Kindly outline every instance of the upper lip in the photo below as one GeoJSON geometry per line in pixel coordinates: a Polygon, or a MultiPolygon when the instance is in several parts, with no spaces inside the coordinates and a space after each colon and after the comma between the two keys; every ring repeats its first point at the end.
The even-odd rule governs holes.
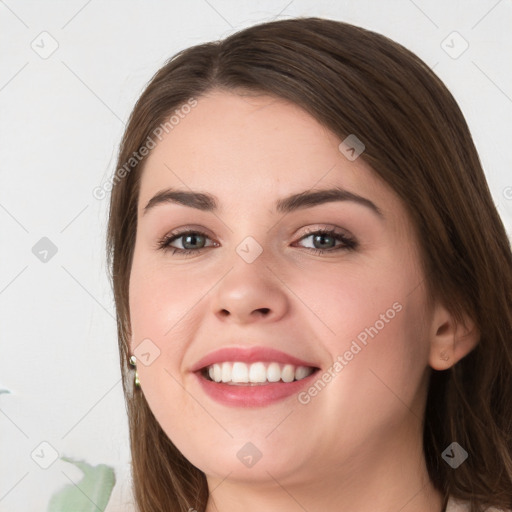
{"type": "Polygon", "coordinates": [[[317,367],[314,363],[305,361],[284,352],[268,347],[256,346],[250,347],[226,347],[213,351],[195,363],[191,368],[191,372],[195,372],[216,363],[228,361],[249,363],[258,362],[276,362],[286,364],[290,364],[296,366],[317,367]]]}

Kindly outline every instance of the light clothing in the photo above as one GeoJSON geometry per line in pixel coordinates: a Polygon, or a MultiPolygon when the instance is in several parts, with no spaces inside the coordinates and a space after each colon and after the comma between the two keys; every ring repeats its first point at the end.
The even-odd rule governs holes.
{"type": "MultiPolygon", "coordinates": [[[[450,497],[447,503],[446,512],[469,512],[470,508],[468,503],[463,501],[459,501],[452,497],[450,497]]],[[[512,512],[507,510],[504,511],[491,506],[490,508],[486,509],[486,512],[512,512]]]]}
{"type": "MultiPolygon", "coordinates": [[[[121,493],[115,493],[111,498],[104,512],[133,512],[135,509],[133,503],[126,495],[130,494],[128,487],[124,491],[125,496],[121,496],[121,493]]],[[[467,502],[459,501],[454,498],[450,497],[447,504],[446,512],[469,512],[469,505],[467,502]]],[[[512,512],[509,510],[504,511],[493,507],[486,509],[486,512],[512,512]]]]}

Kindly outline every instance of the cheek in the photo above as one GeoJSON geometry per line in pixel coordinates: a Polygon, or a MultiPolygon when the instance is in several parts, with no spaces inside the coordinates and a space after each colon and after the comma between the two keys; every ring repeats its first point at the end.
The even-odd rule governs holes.
{"type": "Polygon", "coordinates": [[[332,273],[329,279],[323,279],[315,285],[308,279],[309,298],[322,322],[312,315],[313,321],[323,326],[321,332],[327,333],[316,341],[329,352],[332,363],[319,377],[322,382],[316,381],[300,398],[302,418],[300,427],[315,434],[315,444],[323,446],[322,438],[329,439],[328,448],[320,456],[329,457],[335,452],[339,457],[348,456],[349,450],[343,440],[350,439],[351,446],[368,448],[368,444],[397,429],[409,420],[416,422],[414,415],[421,417],[421,399],[428,358],[428,348],[424,310],[423,288],[419,286],[411,293],[414,272],[408,273],[405,267],[392,274],[377,272],[346,273],[344,278],[335,279],[332,273]],[[319,428],[317,421],[319,417],[324,418],[325,428],[319,428]]]}
{"type": "MultiPolygon", "coordinates": [[[[421,417],[421,396],[425,373],[428,363],[428,343],[424,312],[424,305],[420,290],[410,295],[410,288],[397,282],[393,290],[374,288],[374,296],[365,300],[365,295],[359,297],[357,303],[346,303],[345,312],[339,315],[338,329],[343,333],[336,346],[331,346],[332,359],[340,363],[337,367],[339,371],[327,401],[328,409],[340,411],[336,415],[344,417],[346,412],[350,410],[350,416],[364,421],[370,429],[392,428],[397,426],[414,411],[417,416],[421,417]]],[[[358,423],[349,421],[345,426],[352,433],[358,430],[358,423]]]]}
{"type": "Polygon", "coordinates": [[[180,363],[186,348],[185,340],[190,339],[188,333],[184,332],[189,326],[187,312],[197,300],[197,291],[191,287],[195,285],[182,273],[166,273],[149,258],[135,254],[130,279],[130,316],[132,331],[132,352],[138,356],[137,370],[142,387],[137,392],[142,392],[153,414],[169,438],[186,440],[190,438],[197,439],[196,426],[201,425],[201,418],[194,418],[195,410],[188,402],[181,386],[180,363]],[[185,422],[175,420],[184,410],[188,410],[185,422]],[[151,354],[150,364],[145,365],[142,357],[146,353],[151,354]]]}
{"type": "MultiPolygon", "coordinates": [[[[406,271],[399,272],[384,266],[375,267],[347,264],[346,266],[303,269],[294,276],[290,275],[285,280],[300,302],[296,302],[298,308],[304,313],[310,328],[318,337],[317,343],[328,348],[331,354],[343,352],[350,348],[351,341],[357,338],[363,345],[366,341],[387,331],[389,332],[401,325],[404,315],[401,311],[405,303],[409,299],[406,271]]],[[[400,338],[391,336],[398,344],[400,338]]]]}
{"type": "Polygon", "coordinates": [[[192,273],[174,269],[170,272],[161,261],[156,262],[154,257],[135,252],[130,279],[130,312],[133,334],[133,341],[136,346],[144,337],[153,339],[160,349],[167,351],[170,347],[174,350],[179,347],[179,340],[185,339],[183,330],[191,324],[187,320],[189,314],[198,302],[208,291],[209,287],[203,280],[195,278],[192,273]]]}
{"type": "MultiPolygon", "coordinates": [[[[190,341],[196,339],[195,332],[201,324],[197,314],[201,310],[200,300],[205,296],[212,285],[194,276],[194,272],[188,272],[166,269],[161,260],[157,263],[152,255],[144,254],[142,250],[140,255],[135,251],[130,280],[129,298],[132,333],[132,344],[131,349],[138,359],[137,368],[142,390],[151,409],[164,429],[178,425],[175,420],[177,411],[192,410],[189,396],[183,390],[184,370],[181,363],[190,341]],[[149,353],[148,365],[140,358],[149,353]]],[[[167,431],[169,436],[174,432],[167,431]]]]}
{"type": "Polygon", "coordinates": [[[317,272],[315,276],[304,276],[290,283],[290,287],[312,311],[306,314],[317,338],[315,343],[329,354],[332,361],[332,393],[329,392],[329,399],[336,411],[335,402],[349,404],[374,402],[374,406],[379,408],[379,400],[389,397],[393,400],[391,389],[403,394],[404,400],[413,401],[428,363],[428,343],[425,310],[425,292],[420,275],[412,263],[406,264],[403,260],[395,265],[390,257],[390,263],[378,267],[347,268],[340,272],[317,272]]]}

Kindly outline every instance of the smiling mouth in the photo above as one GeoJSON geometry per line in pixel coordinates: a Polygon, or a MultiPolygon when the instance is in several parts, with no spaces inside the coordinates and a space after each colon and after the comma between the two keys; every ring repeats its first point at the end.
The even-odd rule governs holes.
{"type": "Polygon", "coordinates": [[[282,383],[284,384],[301,380],[308,377],[320,369],[319,368],[286,364],[281,364],[277,362],[256,362],[248,364],[243,362],[235,361],[227,361],[213,364],[202,368],[199,372],[202,377],[209,381],[236,386],[264,386],[269,384],[282,383]]]}

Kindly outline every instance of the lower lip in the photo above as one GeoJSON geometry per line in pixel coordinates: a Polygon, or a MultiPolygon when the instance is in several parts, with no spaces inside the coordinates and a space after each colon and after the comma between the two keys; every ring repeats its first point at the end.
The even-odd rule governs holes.
{"type": "Polygon", "coordinates": [[[301,389],[309,385],[319,370],[315,370],[312,374],[305,378],[300,380],[287,383],[274,383],[254,385],[233,385],[209,380],[202,376],[200,372],[194,372],[206,394],[214,400],[224,405],[239,407],[263,407],[280,401],[300,392],[301,389]]]}

